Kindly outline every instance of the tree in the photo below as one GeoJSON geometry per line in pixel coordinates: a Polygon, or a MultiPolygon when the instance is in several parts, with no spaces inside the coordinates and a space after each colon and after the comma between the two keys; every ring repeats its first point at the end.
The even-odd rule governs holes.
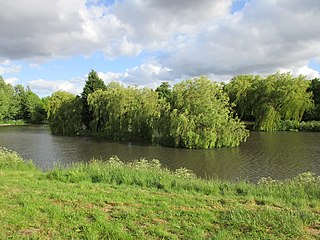
{"type": "Polygon", "coordinates": [[[83,89],[83,91],[81,94],[82,102],[83,104],[81,116],[82,116],[82,121],[85,125],[87,129],[90,129],[90,123],[93,119],[94,118],[93,113],[90,109],[87,100],[88,96],[94,92],[99,89],[105,90],[106,86],[103,81],[93,69],[88,75],[88,78],[83,89]]]}
{"type": "Polygon", "coordinates": [[[305,111],[312,106],[311,93],[307,92],[309,84],[304,76],[293,77],[290,73],[278,73],[269,75],[265,78],[249,76],[240,76],[234,77],[230,83],[225,88],[229,95],[235,110],[242,119],[248,119],[248,117],[253,116],[255,121],[254,129],[262,131],[274,131],[278,129],[280,123],[287,120],[296,122],[300,122],[305,111]]]}
{"type": "Polygon", "coordinates": [[[179,83],[173,87],[171,104],[165,104],[162,109],[158,129],[161,136],[161,140],[162,144],[176,147],[195,148],[210,148],[226,146],[237,146],[248,137],[248,133],[243,124],[238,119],[234,118],[230,108],[228,95],[223,91],[222,86],[217,83],[211,81],[205,77],[200,77],[190,80],[186,80],[179,83]]]}
{"type": "Polygon", "coordinates": [[[90,108],[93,112],[94,117],[91,123],[91,128],[93,131],[101,133],[105,137],[116,140],[125,139],[138,139],[151,140],[155,122],[158,115],[157,100],[157,94],[153,91],[149,89],[139,89],[135,87],[130,87],[126,88],[119,84],[112,82],[107,86],[106,90],[98,90],[88,96],[88,103],[90,108]]]}
{"type": "Polygon", "coordinates": [[[170,102],[170,100],[172,96],[172,92],[170,84],[167,82],[162,82],[160,86],[155,89],[157,90],[155,90],[158,94],[159,98],[163,98],[168,101],[170,102]]]}
{"type": "Polygon", "coordinates": [[[311,93],[312,95],[312,99],[314,103],[314,104],[311,108],[306,111],[303,117],[303,120],[306,121],[320,121],[320,79],[318,78],[314,78],[316,79],[311,80],[310,85],[307,91],[311,93]]]}
{"type": "Polygon", "coordinates": [[[23,106],[24,104],[24,118],[27,122],[36,123],[42,123],[45,119],[46,111],[45,113],[45,108],[44,104],[37,94],[31,91],[31,90],[28,86],[25,92],[25,96],[23,106]]]}
{"type": "Polygon", "coordinates": [[[15,97],[15,93],[14,89],[11,85],[6,83],[2,77],[0,75],[0,121],[16,119],[16,116],[18,112],[18,104],[15,97]]]}
{"type": "Polygon", "coordinates": [[[48,119],[51,130],[54,134],[60,134],[64,135],[71,134],[78,134],[82,129],[81,114],[82,106],[82,102],[80,98],[70,93],[63,91],[57,91],[51,95],[48,101],[48,119]]]}
{"type": "Polygon", "coordinates": [[[253,120],[253,111],[255,107],[256,103],[254,101],[256,93],[256,89],[257,83],[261,80],[261,76],[247,75],[239,75],[241,76],[236,76],[231,79],[230,83],[225,85],[224,89],[228,94],[233,108],[239,117],[243,120],[253,120]]]}

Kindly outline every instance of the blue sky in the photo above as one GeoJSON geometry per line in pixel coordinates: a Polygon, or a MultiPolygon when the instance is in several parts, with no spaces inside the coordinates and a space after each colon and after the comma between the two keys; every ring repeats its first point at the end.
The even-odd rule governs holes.
{"type": "Polygon", "coordinates": [[[65,90],[76,94],[80,93],[90,69],[96,70],[105,82],[118,81],[126,85],[146,86],[154,88],[164,81],[176,82],[182,79],[203,75],[207,75],[215,81],[228,81],[232,76],[240,74],[268,74],[278,71],[291,72],[295,75],[303,74],[310,78],[319,77],[320,67],[320,31],[317,25],[319,21],[320,0],[281,0],[275,1],[253,0],[219,0],[215,1],[207,0],[192,1],[188,0],[107,0],[65,0],[57,1],[45,0],[41,1],[31,0],[13,0],[2,3],[2,8],[8,10],[0,12],[0,74],[8,83],[28,85],[40,96],[47,96],[58,90],[65,90]],[[32,7],[38,5],[37,9],[32,7]]]}

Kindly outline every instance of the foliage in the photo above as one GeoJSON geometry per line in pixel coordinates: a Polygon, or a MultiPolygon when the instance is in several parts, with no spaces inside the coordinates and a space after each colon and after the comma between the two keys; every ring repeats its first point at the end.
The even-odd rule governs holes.
{"type": "Polygon", "coordinates": [[[172,92],[170,84],[167,82],[162,82],[160,86],[155,89],[157,90],[154,90],[158,93],[158,97],[161,99],[162,98],[169,102],[170,102],[170,101],[172,97],[172,92]]]}
{"type": "Polygon", "coordinates": [[[320,121],[310,121],[306,122],[302,121],[300,122],[289,120],[285,120],[287,121],[280,121],[278,125],[276,130],[279,131],[295,131],[312,132],[320,132],[320,121]]]}
{"type": "Polygon", "coordinates": [[[101,132],[105,137],[116,140],[123,139],[141,139],[150,140],[154,129],[155,120],[158,116],[157,99],[157,94],[153,91],[149,89],[139,89],[135,87],[130,87],[126,88],[119,84],[113,82],[108,85],[105,90],[98,90],[88,96],[88,104],[93,113],[94,117],[91,124],[91,129],[96,132],[101,132]]]}
{"type": "Polygon", "coordinates": [[[205,77],[200,77],[192,80],[183,81],[175,85],[172,92],[172,99],[171,104],[163,104],[160,118],[158,128],[161,138],[162,144],[170,146],[192,148],[210,148],[226,146],[237,146],[248,137],[248,132],[244,129],[244,125],[237,119],[233,118],[228,101],[228,97],[223,91],[222,87],[217,83],[212,82],[205,77]]]}
{"type": "Polygon", "coordinates": [[[231,102],[235,111],[242,120],[252,120],[254,113],[253,113],[256,103],[254,102],[257,92],[257,88],[256,90],[257,84],[255,84],[261,80],[261,76],[247,75],[240,75],[232,78],[229,84],[225,85],[224,89],[228,94],[231,102]]]}
{"type": "Polygon", "coordinates": [[[312,121],[306,122],[302,121],[299,125],[298,130],[302,131],[319,132],[320,132],[320,121],[312,121]]]}
{"type": "Polygon", "coordinates": [[[88,74],[88,78],[83,89],[83,92],[81,93],[82,103],[83,104],[81,113],[82,121],[87,128],[88,129],[90,129],[90,122],[94,119],[93,112],[91,111],[87,101],[88,96],[94,92],[99,89],[103,89],[102,90],[106,89],[105,83],[103,81],[98,75],[96,71],[93,70],[88,74]]]}
{"type": "Polygon", "coordinates": [[[17,85],[14,87],[9,84],[6,84],[0,76],[0,121],[17,120],[23,120],[29,123],[43,123],[46,117],[46,113],[44,104],[40,98],[28,87],[26,89],[21,85],[17,85]]]}
{"type": "Polygon", "coordinates": [[[14,119],[18,112],[18,106],[17,102],[15,98],[15,93],[13,88],[10,84],[6,84],[3,78],[0,75],[0,121],[14,119]]]}
{"type": "Polygon", "coordinates": [[[22,110],[22,118],[26,120],[27,122],[36,123],[41,123],[45,121],[46,115],[45,106],[43,102],[38,96],[38,95],[31,91],[31,90],[28,86],[26,90],[26,91],[23,92],[20,97],[21,104],[22,110]]]}
{"type": "Polygon", "coordinates": [[[17,153],[7,149],[3,147],[0,147],[0,169],[5,170],[3,169],[9,170],[7,169],[18,170],[35,170],[35,167],[31,161],[26,161],[20,157],[17,153]]]}
{"type": "Polygon", "coordinates": [[[314,103],[313,107],[307,110],[304,115],[303,118],[304,121],[320,121],[320,79],[318,78],[314,78],[316,79],[311,80],[310,86],[308,89],[308,93],[309,91],[312,95],[312,98],[314,103]]]}
{"type": "Polygon", "coordinates": [[[264,78],[249,76],[235,77],[226,87],[226,89],[229,94],[230,98],[235,106],[235,111],[242,117],[254,116],[255,122],[254,129],[262,131],[274,131],[278,129],[278,125],[282,120],[284,121],[288,120],[300,122],[305,111],[312,107],[311,93],[307,91],[309,84],[307,80],[302,76],[294,77],[288,73],[281,74],[278,72],[264,78]]]}
{"type": "Polygon", "coordinates": [[[81,114],[82,104],[81,99],[77,97],[70,93],[63,91],[58,91],[53,93],[49,99],[47,108],[48,114],[48,119],[50,126],[52,132],[56,134],[64,134],[62,135],[71,134],[75,134],[79,133],[82,129],[81,114]]]}

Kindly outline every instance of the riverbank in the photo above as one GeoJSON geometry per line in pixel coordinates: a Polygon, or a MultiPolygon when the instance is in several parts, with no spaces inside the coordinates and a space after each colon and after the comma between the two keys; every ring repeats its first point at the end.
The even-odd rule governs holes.
{"type": "Polygon", "coordinates": [[[23,120],[10,120],[8,121],[0,121],[0,127],[3,126],[11,126],[26,125],[30,125],[23,120]]]}
{"type": "Polygon", "coordinates": [[[74,165],[68,169],[57,169],[47,172],[41,172],[30,162],[23,161],[16,153],[1,149],[0,154],[0,239],[139,239],[237,239],[241,238],[252,239],[316,239],[320,233],[320,199],[319,179],[310,174],[303,174],[291,180],[280,182],[269,179],[262,179],[258,185],[241,182],[235,183],[216,181],[207,181],[198,179],[189,171],[182,169],[172,172],[162,168],[159,162],[141,160],[126,165],[115,157],[107,162],[94,161],[89,164],[74,165]]]}

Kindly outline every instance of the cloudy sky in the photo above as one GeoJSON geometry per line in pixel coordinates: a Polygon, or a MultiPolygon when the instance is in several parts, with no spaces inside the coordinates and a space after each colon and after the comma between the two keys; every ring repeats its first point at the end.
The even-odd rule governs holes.
{"type": "Polygon", "coordinates": [[[0,73],[8,83],[28,85],[40,96],[46,96],[57,90],[64,90],[75,93],[81,92],[87,75],[91,69],[96,70],[105,82],[118,81],[128,85],[146,86],[154,88],[164,81],[175,83],[179,80],[207,74],[212,80],[227,81],[234,75],[251,73],[258,74],[267,74],[279,71],[290,71],[295,75],[304,74],[310,78],[319,77],[320,67],[320,0],[134,0],[0,0],[0,73]]]}

